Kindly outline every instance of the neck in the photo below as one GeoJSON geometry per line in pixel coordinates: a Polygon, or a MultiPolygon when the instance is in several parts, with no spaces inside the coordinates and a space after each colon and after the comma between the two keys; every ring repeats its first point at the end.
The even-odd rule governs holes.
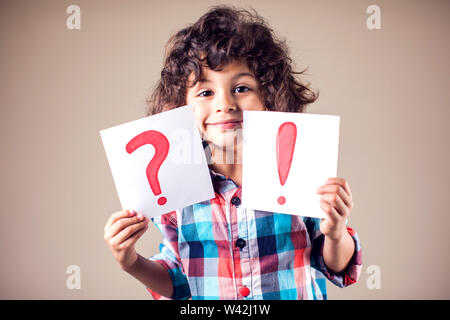
{"type": "Polygon", "coordinates": [[[209,167],[214,171],[223,175],[233,180],[236,185],[240,186],[242,181],[242,167],[241,148],[240,144],[237,148],[228,148],[228,150],[232,149],[234,151],[227,152],[225,148],[213,148],[211,154],[210,163],[209,167]]]}

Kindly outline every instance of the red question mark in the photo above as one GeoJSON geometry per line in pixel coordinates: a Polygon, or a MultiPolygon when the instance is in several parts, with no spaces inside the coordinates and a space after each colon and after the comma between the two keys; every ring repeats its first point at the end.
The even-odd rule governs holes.
{"type": "MultiPolygon", "coordinates": [[[[296,125],[292,122],[286,122],[279,126],[276,142],[277,164],[279,177],[281,186],[284,185],[288,177],[293,157],[295,146],[297,134],[297,129],[296,125]]],[[[280,196],[277,200],[280,205],[282,205],[286,202],[286,198],[284,196],[280,196]]]]}
{"type": "MultiPolygon", "coordinates": [[[[140,147],[146,144],[150,144],[154,146],[155,150],[155,153],[152,159],[149,163],[146,169],[146,173],[148,181],[153,192],[155,196],[162,194],[158,178],[158,173],[161,165],[167,157],[170,145],[168,140],[161,132],[153,130],[149,130],[139,134],[129,141],[126,147],[126,151],[130,154],[140,147]]],[[[161,197],[156,201],[160,205],[164,205],[167,201],[167,197],[161,197]]]]}

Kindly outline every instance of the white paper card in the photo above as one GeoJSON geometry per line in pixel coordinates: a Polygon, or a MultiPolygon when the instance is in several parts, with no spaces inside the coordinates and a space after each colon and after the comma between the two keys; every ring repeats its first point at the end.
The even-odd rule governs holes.
{"type": "Polygon", "coordinates": [[[336,177],[338,160],[339,131],[340,117],[333,115],[256,111],[244,111],[243,124],[243,155],[242,198],[243,206],[249,209],[321,218],[326,218],[325,214],[320,207],[320,195],[315,192],[329,177],[336,177]],[[292,161],[283,186],[280,180],[279,165],[287,171],[286,166],[289,156],[289,149],[293,149],[292,161]],[[280,126],[282,129],[280,151],[280,159],[277,163],[277,137],[280,126]],[[293,142],[292,136],[296,136],[293,142]]]}
{"type": "Polygon", "coordinates": [[[214,198],[214,192],[208,167],[200,136],[195,121],[192,106],[185,106],[155,115],[130,122],[100,131],[101,136],[107,156],[121,205],[123,210],[132,209],[148,217],[158,216],[186,206],[214,198]],[[159,191],[157,187],[159,181],[159,191]]]}

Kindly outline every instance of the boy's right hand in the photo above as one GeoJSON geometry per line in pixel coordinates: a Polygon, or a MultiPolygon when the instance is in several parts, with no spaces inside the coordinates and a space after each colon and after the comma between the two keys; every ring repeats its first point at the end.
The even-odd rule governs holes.
{"type": "Polygon", "coordinates": [[[114,257],[120,265],[122,269],[126,269],[132,266],[138,257],[135,248],[135,244],[136,242],[148,228],[149,219],[140,214],[138,214],[132,210],[123,210],[115,213],[111,215],[104,228],[104,238],[112,252],[114,257]]]}

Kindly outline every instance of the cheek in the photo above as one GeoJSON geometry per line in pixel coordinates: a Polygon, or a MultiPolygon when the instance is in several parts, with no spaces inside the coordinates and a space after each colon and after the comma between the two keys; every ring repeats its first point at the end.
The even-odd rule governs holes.
{"type": "Polygon", "coordinates": [[[204,127],[204,123],[207,117],[207,115],[204,110],[205,109],[200,108],[199,106],[193,105],[193,109],[195,121],[196,121],[197,125],[201,132],[203,132],[205,128],[204,127]]]}
{"type": "Polygon", "coordinates": [[[249,96],[245,103],[245,110],[259,111],[263,111],[266,110],[263,101],[260,97],[256,95],[249,96]]]}

